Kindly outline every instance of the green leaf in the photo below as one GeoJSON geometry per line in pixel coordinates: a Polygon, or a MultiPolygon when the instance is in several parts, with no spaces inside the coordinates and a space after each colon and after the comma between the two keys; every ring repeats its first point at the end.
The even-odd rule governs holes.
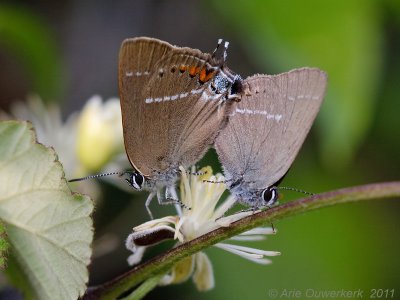
{"type": "Polygon", "coordinates": [[[0,123],[0,217],[4,222],[11,247],[10,251],[17,265],[9,263],[12,270],[10,276],[14,283],[25,292],[25,296],[32,299],[76,299],[85,292],[88,279],[88,273],[87,266],[90,261],[93,234],[91,214],[93,209],[92,202],[88,197],[71,193],[64,176],[62,166],[58,160],[54,150],[37,143],[31,124],[27,122],[8,121],[0,123]]]}
{"type": "Polygon", "coordinates": [[[273,1],[255,0],[251,1],[235,0],[209,1],[245,44],[246,49],[259,65],[259,73],[274,73],[286,71],[297,67],[308,66],[319,67],[329,74],[328,90],[319,119],[319,127],[321,152],[325,163],[333,168],[344,167],[352,159],[369,130],[374,112],[378,86],[380,77],[382,49],[381,44],[381,30],[379,2],[373,0],[337,1],[325,1],[313,0],[299,1],[295,0],[273,1]]]}
{"type": "Polygon", "coordinates": [[[2,269],[5,267],[6,257],[7,252],[9,245],[6,239],[6,235],[4,225],[0,220],[0,269],[2,269]]]}

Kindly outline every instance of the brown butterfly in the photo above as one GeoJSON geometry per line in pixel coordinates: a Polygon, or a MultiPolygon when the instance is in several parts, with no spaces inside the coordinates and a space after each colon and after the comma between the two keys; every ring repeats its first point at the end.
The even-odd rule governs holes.
{"type": "Polygon", "coordinates": [[[137,190],[146,190],[151,191],[146,201],[146,207],[151,217],[149,204],[156,195],[160,204],[176,202],[174,186],[179,174],[179,166],[188,167],[198,161],[213,143],[218,133],[226,124],[234,101],[237,101],[242,90],[242,79],[225,66],[227,42],[223,57],[215,58],[216,49],[212,54],[202,52],[196,49],[176,47],[157,39],[142,37],[125,40],[121,47],[119,57],[119,83],[125,148],[129,160],[134,169],[127,180],[131,186],[137,190]],[[161,190],[166,187],[165,197],[161,190]]]}

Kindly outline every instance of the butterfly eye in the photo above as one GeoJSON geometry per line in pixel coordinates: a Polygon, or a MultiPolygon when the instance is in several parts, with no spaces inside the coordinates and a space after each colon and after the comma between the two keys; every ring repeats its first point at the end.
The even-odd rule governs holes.
{"type": "Polygon", "coordinates": [[[231,87],[231,95],[233,95],[240,94],[243,90],[242,78],[238,75],[236,75],[234,79],[234,82],[231,87]]]}
{"type": "Polygon", "coordinates": [[[138,190],[142,190],[143,185],[144,181],[144,176],[138,172],[133,172],[132,174],[131,172],[131,177],[128,179],[125,180],[135,189],[138,190]]]}
{"type": "Polygon", "coordinates": [[[274,187],[270,187],[262,191],[261,196],[264,201],[266,206],[270,207],[273,206],[278,198],[278,194],[276,188],[274,187]]]}

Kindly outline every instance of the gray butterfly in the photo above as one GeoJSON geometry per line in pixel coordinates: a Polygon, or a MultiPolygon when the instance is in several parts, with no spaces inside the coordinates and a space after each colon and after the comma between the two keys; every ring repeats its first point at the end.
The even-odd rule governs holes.
{"type": "Polygon", "coordinates": [[[275,203],[278,197],[276,186],[289,169],[306,137],[320,108],[325,92],[327,81],[327,76],[323,71],[313,68],[302,68],[274,76],[264,75],[255,75],[244,80],[241,100],[231,113],[229,122],[216,139],[215,146],[220,160],[223,166],[226,181],[230,190],[240,202],[253,207],[271,206],[275,203]]]}

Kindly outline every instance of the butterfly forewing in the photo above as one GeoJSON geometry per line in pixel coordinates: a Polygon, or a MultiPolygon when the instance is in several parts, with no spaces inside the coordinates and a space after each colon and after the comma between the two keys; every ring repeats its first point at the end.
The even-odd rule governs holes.
{"type": "Polygon", "coordinates": [[[296,156],[318,112],[324,96],[327,78],[325,73],[317,69],[303,68],[274,76],[262,75],[256,75],[246,79],[244,85],[246,91],[232,113],[228,124],[218,137],[215,144],[220,160],[225,170],[226,175],[234,180],[240,179],[251,184],[254,189],[262,189],[270,186],[277,182],[286,173],[296,156]]]}
{"type": "Polygon", "coordinates": [[[120,76],[124,77],[121,99],[124,127],[124,136],[127,153],[131,162],[135,168],[147,176],[155,170],[162,171],[171,168],[176,168],[180,165],[188,166],[196,162],[214,141],[219,129],[225,124],[230,103],[207,98],[208,88],[212,78],[216,73],[218,69],[215,61],[210,54],[205,54],[195,49],[175,47],[157,40],[139,39],[133,39],[129,49],[120,51],[130,56],[137,56],[126,66],[120,66],[120,76]],[[126,71],[131,69],[134,74],[148,72],[147,76],[137,76],[131,79],[126,79],[126,71]],[[131,100],[127,95],[134,95],[131,100]]]}
{"type": "Polygon", "coordinates": [[[119,57],[119,83],[120,97],[123,125],[124,141],[127,155],[132,165],[146,175],[151,171],[141,162],[146,161],[148,155],[148,151],[142,151],[143,147],[142,142],[145,135],[148,134],[140,120],[144,100],[142,96],[143,92],[151,76],[154,76],[155,70],[154,66],[167,52],[171,51],[172,46],[167,43],[148,38],[126,39],[121,47],[119,57]]]}
{"type": "Polygon", "coordinates": [[[149,82],[149,86],[155,86],[159,88],[147,91],[146,98],[150,102],[148,109],[152,111],[150,115],[161,115],[167,120],[165,128],[158,128],[153,124],[151,132],[167,133],[167,138],[164,151],[167,155],[166,160],[172,164],[188,166],[196,162],[204,153],[214,141],[218,132],[227,120],[227,113],[232,101],[219,101],[223,95],[217,95],[214,99],[208,98],[210,93],[209,86],[213,76],[217,73],[218,68],[209,54],[204,54],[197,50],[185,48],[176,48],[157,64],[157,69],[164,71],[162,76],[155,77],[149,82]],[[200,73],[208,73],[208,81],[200,81],[200,73]],[[161,99],[161,103],[154,103],[154,99],[161,99]]]}

